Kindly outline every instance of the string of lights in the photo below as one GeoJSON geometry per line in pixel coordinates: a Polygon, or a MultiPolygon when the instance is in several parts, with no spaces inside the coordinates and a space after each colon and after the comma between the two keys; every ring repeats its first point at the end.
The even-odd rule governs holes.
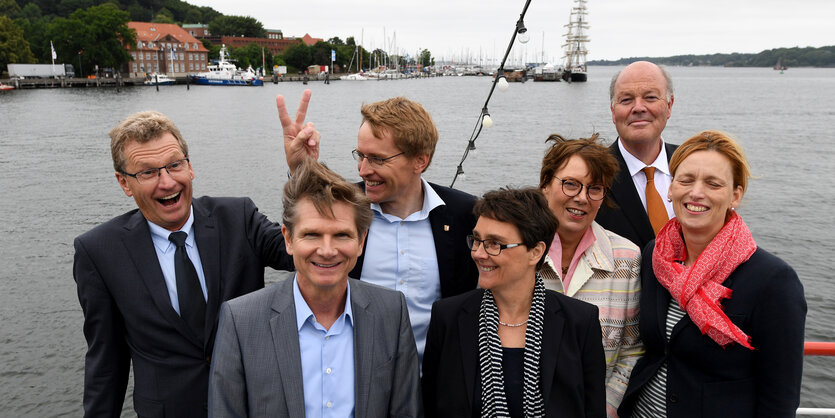
{"type": "Polygon", "coordinates": [[[494,124],[489,114],[488,105],[497,86],[501,92],[507,90],[509,86],[504,71],[504,67],[513,46],[514,42],[518,37],[519,42],[523,44],[527,43],[530,37],[524,24],[524,17],[532,0],[526,0],[524,7],[516,24],[508,46],[500,65],[497,69],[495,78],[492,83],[490,90],[467,145],[450,186],[452,188],[459,176],[465,178],[463,164],[470,152],[476,152],[475,142],[483,128],[489,128],[494,124]]]}

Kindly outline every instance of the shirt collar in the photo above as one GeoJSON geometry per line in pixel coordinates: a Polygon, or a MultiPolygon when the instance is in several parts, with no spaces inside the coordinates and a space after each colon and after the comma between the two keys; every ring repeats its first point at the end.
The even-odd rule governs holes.
{"type": "MultiPolygon", "coordinates": [[[[629,171],[630,176],[633,176],[643,169],[647,165],[627,151],[622,143],[622,139],[618,138],[618,146],[629,171]]],[[[670,173],[668,165],[668,161],[665,144],[662,137],[661,142],[661,150],[657,157],[650,166],[656,168],[656,170],[669,175],[670,173]]]]}
{"type": "MultiPolygon", "coordinates": [[[[160,226],[149,221],[146,221],[149,227],[154,245],[163,253],[166,253],[174,247],[174,244],[168,238],[171,233],[176,231],[170,231],[160,226]]],[[[194,220],[193,213],[193,205],[189,211],[189,216],[186,222],[179,230],[187,233],[188,235],[185,243],[187,247],[194,247],[195,240],[193,232],[194,232],[193,224],[194,220]]]]}
{"type": "MultiPolygon", "coordinates": [[[[310,321],[312,326],[313,321],[315,321],[315,316],[302,295],[298,286],[297,275],[294,275],[293,282],[293,294],[296,313],[297,331],[301,331],[302,327],[306,322],[310,321]]],[[[347,294],[343,313],[340,318],[344,317],[348,321],[352,321],[351,295],[350,286],[350,279],[347,285],[347,294]]]]}
{"type": "MultiPolygon", "coordinates": [[[[421,177],[421,182],[424,193],[424,197],[421,210],[412,214],[401,220],[418,221],[427,219],[431,211],[439,206],[446,205],[443,200],[423,177],[421,177]]],[[[396,216],[383,213],[381,206],[377,203],[371,203],[371,209],[378,214],[391,221],[400,220],[396,216]]]]}

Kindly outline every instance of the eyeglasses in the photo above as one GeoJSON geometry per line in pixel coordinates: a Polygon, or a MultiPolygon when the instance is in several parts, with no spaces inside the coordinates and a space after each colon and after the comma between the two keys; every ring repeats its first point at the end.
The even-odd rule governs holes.
{"type": "Polygon", "coordinates": [[[135,173],[130,173],[120,170],[122,174],[135,178],[139,183],[156,181],[161,175],[161,170],[164,169],[171,175],[179,174],[185,172],[188,168],[189,158],[187,157],[169,163],[162,167],[145,169],[135,173]]]}
{"type": "Polygon", "coordinates": [[[392,159],[405,153],[406,152],[401,152],[397,154],[387,157],[368,156],[359,151],[355,149],[351,152],[353,157],[358,163],[362,163],[363,159],[365,159],[373,166],[378,167],[382,167],[387,161],[392,159]]]}
{"type": "Polygon", "coordinates": [[[466,236],[468,248],[469,247],[473,253],[478,249],[480,243],[483,247],[486,253],[493,256],[499,256],[502,250],[519,246],[524,245],[523,243],[507,244],[501,244],[499,241],[491,239],[481,240],[476,238],[472,235],[466,236]]]}
{"type": "Polygon", "coordinates": [[[603,185],[597,184],[584,185],[576,180],[568,179],[561,179],[555,176],[556,179],[560,180],[562,186],[562,190],[565,195],[569,197],[575,197],[581,192],[584,187],[586,188],[588,198],[591,200],[598,201],[603,199],[606,193],[606,189],[603,185]]]}

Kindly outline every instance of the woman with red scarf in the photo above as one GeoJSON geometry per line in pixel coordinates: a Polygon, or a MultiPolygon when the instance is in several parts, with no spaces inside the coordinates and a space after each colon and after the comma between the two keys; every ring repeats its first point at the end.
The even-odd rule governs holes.
{"type": "Polygon", "coordinates": [[[672,203],[676,217],[668,222],[643,252],[640,332],[647,352],[633,370],[625,396],[618,412],[621,417],[794,417],[798,405],[802,372],[804,328],[807,309],[802,286],[794,270],[782,260],[758,247],[746,225],[736,212],[745,191],[750,173],[742,148],[723,132],[705,130],[681,145],[672,156],[669,166],[673,177],[668,196],[672,203]]]}

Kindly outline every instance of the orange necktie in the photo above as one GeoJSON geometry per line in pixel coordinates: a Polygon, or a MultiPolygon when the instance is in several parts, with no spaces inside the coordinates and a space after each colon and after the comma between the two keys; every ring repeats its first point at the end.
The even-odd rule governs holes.
{"type": "Polygon", "coordinates": [[[668,216],[666,208],[654,184],[654,173],[656,169],[653,167],[646,167],[641,170],[645,173],[647,179],[645,193],[646,191],[646,203],[648,215],[654,231],[656,235],[668,220],[668,216]]]}

